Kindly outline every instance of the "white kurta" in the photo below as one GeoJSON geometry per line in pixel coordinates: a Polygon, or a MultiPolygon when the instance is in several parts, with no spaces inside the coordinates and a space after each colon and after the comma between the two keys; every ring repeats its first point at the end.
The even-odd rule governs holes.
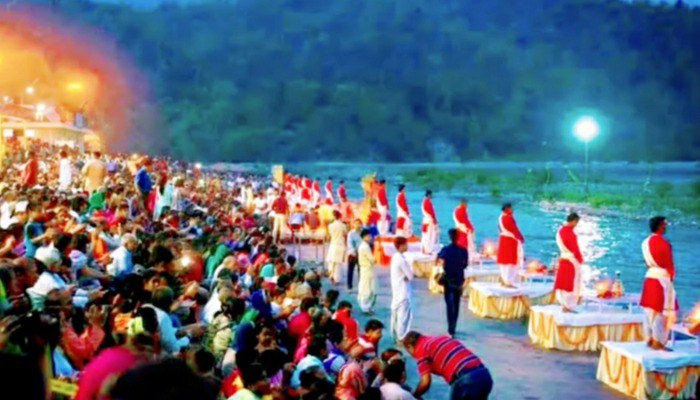
{"type": "Polygon", "coordinates": [[[70,187],[72,182],[72,168],[71,163],[69,159],[61,159],[59,165],[59,190],[63,191],[67,191],[70,187]]]}
{"type": "Polygon", "coordinates": [[[346,239],[347,229],[344,223],[340,220],[336,220],[327,226],[330,241],[326,259],[329,276],[334,282],[340,282],[340,266],[344,263],[346,255],[346,239]]]}
{"type": "Polygon", "coordinates": [[[391,333],[396,341],[402,340],[410,328],[412,320],[411,299],[412,295],[411,286],[411,282],[414,277],[413,269],[403,253],[396,252],[392,257],[390,267],[390,273],[392,293],[391,312],[391,333]]]}
{"type": "Polygon", "coordinates": [[[375,304],[376,298],[376,282],[374,270],[375,260],[371,249],[368,243],[364,241],[359,245],[358,256],[358,262],[360,270],[360,276],[358,290],[358,302],[362,311],[365,312],[370,312],[375,304]]]}
{"type": "Polygon", "coordinates": [[[433,254],[435,246],[437,242],[437,235],[438,237],[437,227],[432,218],[428,216],[429,217],[424,217],[423,223],[424,225],[424,229],[421,236],[421,248],[423,253],[428,254],[433,254]]]}

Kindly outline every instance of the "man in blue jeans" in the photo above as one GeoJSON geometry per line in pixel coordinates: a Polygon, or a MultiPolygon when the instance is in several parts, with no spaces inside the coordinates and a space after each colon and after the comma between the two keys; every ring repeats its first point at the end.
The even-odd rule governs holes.
{"type": "Polygon", "coordinates": [[[420,381],[414,392],[416,398],[423,396],[431,387],[432,374],[439,375],[451,386],[450,395],[450,400],[484,400],[488,398],[493,386],[493,381],[489,371],[479,358],[468,349],[460,342],[447,336],[426,336],[414,331],[409,331],[402,341],[406,351],[415,358],[420,376],[420,381]]]}
{"type": "Polygon", "coordinates": [[[449,335],[453,337],[455,335],[460,303],[463,290],[464,278],[464,271],[468,264],[468,253],[466,249],[457,244],[458,235],[456,229],[450,229],[448,233],[450,238],[450,244],[442,249],[438,255],[438,265],[442,266],[445,274],[445,279],[443,280],[444,296],[446,304],[449,335]]]}

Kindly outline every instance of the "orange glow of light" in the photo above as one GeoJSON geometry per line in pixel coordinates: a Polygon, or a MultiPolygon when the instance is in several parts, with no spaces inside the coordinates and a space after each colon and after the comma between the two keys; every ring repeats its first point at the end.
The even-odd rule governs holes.
{"type": "Polygon", "coordinates": [[[700,335],[700,301],[693,308],[687,318],[686,323],[688,327],[689,332],[695,335],[700,335]]]}
{"type": "Polygon", "coordinates": [[[104,132],[107,144],[126,143],[124,134],[130,130],[134,111],[147,90],[141,77],[116,47],[114,41],[92,28],[79,27],[72,21],[62,19],[54,14],[49,14],[40,7],[29,7],[22,9],[0,10],[0,91],[4,95],[22,100],[28,104],[34,104],[38,99],[56,107],[60,115],[65,116],[63,122],[71,122],[76,112],[86,116],[90,128],[104,132]]]}
{"type": "Polygon", "coordinates": [[[482,249],[482,253],[484,257],[489,258],[495,258],[497,253],[497,246],[492,242],[489,241],[485,242],[482,249]]]}
{"type": "Polygon", "coordinates": [[[84,88],[84,86],[82,82],[71,82],[66,85],[66,90],[73,92],[75,92],[82,91],[84,88]]]}
{"type": "Polygon", "coordinates": [[[598,297],[605,298],[611,297],[612,293],[613,281],[612,279],[604,279],[599,281],[595,284],[595,288],[598,295],[598,297]]]}
{"type": "Polygon", "coordinates": [[[547,270],[546,266],[541,263],[537,260],[531,260],[527,265],[527,272],[530,273],[543,273],[547,271],[547,270]]]}

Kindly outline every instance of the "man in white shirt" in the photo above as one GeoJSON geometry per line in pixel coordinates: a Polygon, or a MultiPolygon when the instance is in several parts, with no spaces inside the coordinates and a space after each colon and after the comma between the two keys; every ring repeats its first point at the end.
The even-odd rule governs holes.
{"type": "Polygon", "coordinates": [[[112,263],[107,266],[107,271],[110,276],[116,277],[129,274],[129,273],[133,272],[133,252],[138,248],[138,239],[132,234],[125,234],[121,240],[121,246],[110,254],[112,261],[112,263]]]}
{"type": "Polygon", "coordinates": [[[63,191],[67,191],[71,188],[73,172],[72,169],[71,161],[70,159],[65,151],[61,151],[60,156],[61,158],[59,164],[59,190],[63,191]]]}
{"type": "Polygon", "coordinates": [[[254,214],[258,216],[262,216],[268,213],[269,212],[268,207],[268,202],[266,198],[264,197],[262,193],[258,193],[253,202],[254,208],[254,214]]]}
{"type": "Polygon", "coordinates": [[[411,282],[414,277],[412,268],[405,256],[408,247],[406,238],[398,235],[395,240],[395,247],[397,251],[392,257],[390,265],[390,273],[392,293],[391,314],[391,320],[390,327],[392,335],[397,342],[401,341],[409,330],[412,321],[411,298],[411,282]]]}
{"type": "Polygon", "coordinates": [[[341,280],[340,273],[340,266],[345,262],[346,246],[346,239],[347,229],[345,225],[342,221],[340,212],[336,210],[333,212],[334,222],[328,225],[329,246],[326,258],[326,262],[328,270],[328,275],[330,280],[333,285],[337,284],[341,280]]]}
{"type": "Polygon", "coordinates": [[[358,262],[360,269],[360,275],[358,291],[358,302],[361,309],[365,314],[373,314],[373,307],[376,301],[376,283],[374,271],[375,261],[373,253],[370,246],[371,234],[369,230],[365,229],[361,232],[362,241],[358,250],[358,262]]]}

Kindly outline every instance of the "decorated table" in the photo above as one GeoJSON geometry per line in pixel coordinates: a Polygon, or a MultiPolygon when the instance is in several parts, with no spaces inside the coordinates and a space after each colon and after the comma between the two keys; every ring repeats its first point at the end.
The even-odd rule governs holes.
{"type": "Polygon", "coordinates": [[[625,309],[630,313],[640,310],[639,304],[641,299],[641,293],[627,293],[621,296],[617,297],[606,298],[600,297],[590,290],[583,293],[583,301],[586,306],[601,310],[606,307],[621,307],[625,309]]]}
{"type": "Polygon", "coordinates": [[[645,342],[603,342],[597,372],[597,379],[609,386],[629,396],[639,399],[688,399],[695,398],[696,388],[700,374],[700,352],[697,348],[694,339],[674,342],[673,351],[654,350],[648,347],[645,342]]]}
{"type": "Polygon", "coordinates": [[[406,251],[408,252],[404,253],[406,258],[412,265],[415,277],[422,278],[426,278],[430,279],[431,275],[436,267],[437,253],[431,254],[427,254],[417,251],[419,252],[406,251]]]}
{"type": "Polygon", "coordinates": [[[509,288],[503,287],[500,283],[486,282],[471,282],[468,307],[471,312],[480,317],[502,319],[506,320],[522,318],[528,314],[531,305],[541,305],[550,304],[552,301],[553,283],[524,283],[515,288],[509,288]]]}
{"type": "MultiPolygon", "coordinates": [[[[375,259],[379,265],[385,266],[389,266],[392,256],[396,253],[396,249],[394,243],[396,236],[394,235],[383,235],[375,238],[374,251],[375,259]]],[[[408,240],[408,248],[407,253],[420,253],[420,239],[416,236],[412,236],[406,240],[408,240]]]]}
{"type": "MultiPolygon", "coordinates": [[[[470,288],[469,284],[472,282],[498,282],[500,274],[498,266],[492,263],[484,263],[468,267],[465,271],[465,279],[463,297],[468,297],[470,292],[470,288]]],[[[437,283],[437,278],[443,271],[442,267],[434,265],[431,271],[428,284],[428,288],[432,293],[441,294],[444,292],[443,287],[437,283]]]]}
{"type": "Polygon", "coordinates": [[[591,309],[585,306],[576,307],[576,313],[569,313],[563,312],[562,307],[558,305],[531,306],[528,327],[528,335],[533,343],[547,349],[554,349],[566,351],[596,351],[600,349],[602,341],[614,341],[625,342],[643,340],[643,324],[646,316],[639,310],[633,313],[619,307],[611,306],[598,307],[591,309]]]}

